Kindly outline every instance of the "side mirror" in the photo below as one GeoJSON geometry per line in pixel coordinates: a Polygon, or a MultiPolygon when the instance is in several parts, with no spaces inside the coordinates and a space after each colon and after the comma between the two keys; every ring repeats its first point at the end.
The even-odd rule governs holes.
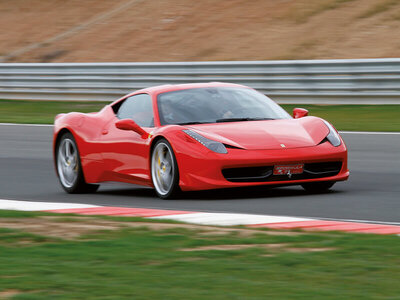
{"type": "Polygon", "coordinates": [[[301,118],[307,116],[308,116],[308,110],[301,108],[294,108],[293,111],[293,118],[298,119],[296,118],[301,118]]]}
{"type": "Polygon", "coordinates": [[[123,120],[118,120],[115,124],[116,128],[120,129],[121,130],[128,130],[133,131],[139,134],[144,139],[146,139],[148,137],[148,133],[136,123],[133,120],[129,119],[121,119],[123,120]]]}

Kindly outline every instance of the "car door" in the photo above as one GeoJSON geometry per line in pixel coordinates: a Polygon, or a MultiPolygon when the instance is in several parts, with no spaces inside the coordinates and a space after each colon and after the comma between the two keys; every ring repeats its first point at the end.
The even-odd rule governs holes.
{"type": "Polygon", "coordinates": [[[113,107],[115,114],[115,118],[102,129],[103,158],[109,173],[109,180],[115,180],[147,185],[151,183],[149,167],[149,139],[143,137],[134,131],[118,129],[115,124],[118,120],[125,119],[132,119],[147,132],[151,132],[154,126],[154,116],[151,96],[147,94],[139,94],[127,98],[113,107]]]}

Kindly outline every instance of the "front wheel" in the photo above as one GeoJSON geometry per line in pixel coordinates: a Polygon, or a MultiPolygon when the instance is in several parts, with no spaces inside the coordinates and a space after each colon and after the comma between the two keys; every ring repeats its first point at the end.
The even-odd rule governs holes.
{"type": "Polygon", "coordinates": [[[314,193],[319,193],[328,191],[335,183],[336,182],[327,181],[329,182],[315,182],[302,184],[302,186],[307,192],[314,193]]]}
{"type": "Polygon", "coordinates": [[[89,184],[85,182],[79,155],[78,149],[74,138],[71,133],[65,133],[57,144],[56,149],[56,161],[57,169],[59,180],[64,190],[69,193],[83,193],[94,192],[98,189],[99,185],[89,184]]]}
{"type": "Polygon", "coordinates": [[[157,194],[160,198],[165,199],[170,199],[177,195],[180,191],[179,184],[179,173],[177,164],[175,156],[171,146],[168,141],[164,139],[159,139],[161,140],[157,141],[152,152],[151,159],[151,174],[154,187],[157,194]]]}

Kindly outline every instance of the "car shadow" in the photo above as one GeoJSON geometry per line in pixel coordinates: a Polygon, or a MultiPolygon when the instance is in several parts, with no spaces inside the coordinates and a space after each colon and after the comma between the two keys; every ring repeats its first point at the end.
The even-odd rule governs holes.
{"type": "MultiPolygon", "coordinates": [[[[300,187],[295,186],[289,187],[278,187],[258,186],[256,187],[246,187],[223,189],[184,192],[179,194],[174,200],[200,200],[204,201],[227,200],[235,200],[265,198],[263,199],[288,197],[311,196],[342,193],[342,191],[333,189],[325,192],[315,193],[311,193],[304,190],[300,187]]],[[[133,188],[109,188],[105,190],[101,190],[97,192],[98,194],[133,197],[148,198],[158,198],[154,190],[154,189],[136,186],[133,188]]]]}
{"type": "MultiPolygon", "coordinates": [[[[247,187],[224,189],[190,192],[183,193],[181,196],[181,199],[188,200],[231,200],[254,199],[265,199],[287,197],[295,197],[311,195],[318,195],[316,194],[307,192],[299,187],[270,187],[262,186],[260,187],[247,187]]],[[[324,194],[328,194],[335,193],[338,191],[330,190],[323,193],[318,193],[319,195],[324,194]]]]}

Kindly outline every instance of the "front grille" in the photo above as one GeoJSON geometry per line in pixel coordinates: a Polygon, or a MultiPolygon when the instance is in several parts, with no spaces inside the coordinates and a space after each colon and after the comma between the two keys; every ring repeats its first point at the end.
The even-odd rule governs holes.
{"type": "Polygon", "coordinates": [[[304,170],[302,174],[292,174],[290,177],[286,175],[273,175],[273,170],[274,166],[249,167],[237,168],[231,168],[223,169],[222,173],[226,180],[233,182],[262,182],[285,181],[308,179],[321,178],[333,176],[337,175],[340,171],[342,167],[342,162],[324,162],[322,163],[306,163],[304,166],[304,170]]]}

